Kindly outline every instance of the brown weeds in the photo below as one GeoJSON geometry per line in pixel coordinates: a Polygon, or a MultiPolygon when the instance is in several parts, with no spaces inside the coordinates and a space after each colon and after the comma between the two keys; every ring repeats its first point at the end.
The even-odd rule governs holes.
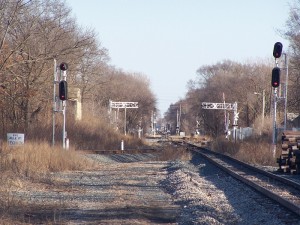
{"type": "Polygon", "coordinates": [[[212,144],[212,150],[222,153],[227,154],[245,162],[254,164],[272,166],[276,166],[276,158],[275,160],[271,151],[270,141],[268,139],[264,139],[257,137],[252,138],[241,141],[233,142],[235,141],[229,141],[223,138],[217,138],[212,144]]]}
{"type": "Polygon", "coordinates": [[[27,205],[17,198],[12,193],[15,191],[21,190],[26,187],[31,180],[36,182],[41,181],[45,182],[51,172],[75,170],[83,170],[92,168],[95,166],[92,161],[89,160],[73,150],[66,150],[57,147],[53,148],[44,142],[39,143],[27,143],[23,146],[15,147],[3,146],[0,156],[0,220],[6,221],[5,224],[15,224],[15,222],[10,223],[10,219],[15,213],[20,214],[21,210],[26,211],[27,205]]]}
{"type": "Polygon", "coordinates": [[[41,174],[58,171],[75,170],[87,169],[92,165],[91,161],[84,158],[73,150],[67,150],[57,147],[53,148],[43,141],[42,143],[27,143],[23,146],[17,147],[10,147],[6,146],[0,154],[0,172],[10,171],[17,175],[28,177],[35,177],[41,174]]]}
{"type": "Polygon", "coordinates": [[[181,147],[171,146],[166,146],[158,156],[157,160],[164,161],[170,161],[178,160],[187,161],[191,159],[191,155],[189,151],[186,150],[186,148],[179,146],[181,147]]]}

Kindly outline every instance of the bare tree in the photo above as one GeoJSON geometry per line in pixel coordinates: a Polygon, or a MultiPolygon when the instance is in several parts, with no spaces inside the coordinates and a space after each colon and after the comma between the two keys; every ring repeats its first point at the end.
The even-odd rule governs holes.
{"type": "Polygon", "coordinates": [[[94,112],[95,116],[101,115],[106,116],[109,98],[116,101],[138,101],[141,107],[137,110],[128,112],[128,128],[134,128],[142,120],[148,120],[151,111],[155,106],[155,98],[150,89],[150,84],[148,79],[140,74],[129,74],[108,65],[109,58],[107,49],[101,46],[93,29],[85,29],[78,26],[76,21],[71,15],[71,10],[63,0],[2,0],[0,5],[0,97],[1,133],[3,137],[7,131],[26,132],[31,128],[51,124],[52,114],[53,82],[53,63],[55,58],[58,63],[65,62],[69,63],[68,76],[68,84],[80,89],[85,112],[94,112]]]}
{"type": "MultiPolygon", "coordinates": [[[[286,28],[282,32],[283,36],[287,38],[290,43],[288,55],[289,59],[289,77],[288,98],[288,111],[293,112],[299,112],[300,108],[300,91],[299,89],[300,81],[300,36],[299,32],[300,26],[300,1],[298,0],[291,6],[289,17],[286,23],[286,28]]],[[[285,52],[288,46],[284,46],[285,52]]]]}
{"type": "MultiPolygon", "coordinates": [[[[88,55],[88,49],[95,49],[94,54],[101,52],[95,41],[96,35],[91,31],[85,31],[78,28],[74,19],[70,16],[71,10],[65,6],[64,2],[57,0],[49,0],[45,1],[35,0],[26,2],[22,1],[13,2],[7,1],[11,4],[2,5],[1,21],[5,21],[6,15],[11,15],[8,29],[6,26],[1,29],[2,39],[2,58],[0,62],[0,67],[2,90],[0,94],[3,95],[4,106],[1,111],[3,119],[11,122],[3,124],[2,130],[9,129],[8,124],[12,124],[13,129],[27,130],[30,122],[38,122],[39,118],[45,120],[49,119],[50,113],[45,113],[45,111],[50,112],[52,96],[53,68],[53,59],[57,59],[60,61],[67,61],[76,64],[82,59],[88,55]]],[[[74,69],[74,76],[78,75],[74,69]]]]}

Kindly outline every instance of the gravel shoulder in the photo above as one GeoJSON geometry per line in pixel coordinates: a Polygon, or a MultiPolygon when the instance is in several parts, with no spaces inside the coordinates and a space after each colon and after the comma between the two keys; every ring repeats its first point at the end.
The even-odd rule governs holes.
{"type": "Polygon", "coordinates": [[[190,161],[156,161],[155,155],[149,154],[129,155],[124,154],[111,156],[99,155],[87,155],[99,163],[99,168],[94,171],[85,171],[54,173],[47,178],[48,183],[41,185],[31,185],[24,189],[13,192],[14,197],[22,200],[26,205],[31,206],[24,214],[23,222],[35,224],[273,224],[300,224],[300,219],[283,208],[232,178],[226,174],[196,157],[192,157],[190,161]]]}

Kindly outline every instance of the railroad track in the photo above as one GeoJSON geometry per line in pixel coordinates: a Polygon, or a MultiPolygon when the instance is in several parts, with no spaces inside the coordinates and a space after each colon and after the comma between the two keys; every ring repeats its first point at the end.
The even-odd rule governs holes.
{"type": "Polygon", "coordinates": [[[235,159],[225,155],[211,151],[207,149],[200,147],[190,143],[187,143],[188,149],[200,155],[232,176],[255,189],[259,192],[268,197],[272,199],[296,214],[300,216],[300,184],[291,180],[285,178],[281,176],[263,170],[247,164],[235,159]]]}
{"type": "Polygon", "coordinates": [[[133,154],[150,153],[155,153],[161,151],[161,149],[159,148],[149,147],[147,148],[140,148],[128,149],[120,150],[122,149],[117,149],[99,150],[77,150],[78,153],[89,154],[102,154],[106,155],[123,154],[133,154]]]}

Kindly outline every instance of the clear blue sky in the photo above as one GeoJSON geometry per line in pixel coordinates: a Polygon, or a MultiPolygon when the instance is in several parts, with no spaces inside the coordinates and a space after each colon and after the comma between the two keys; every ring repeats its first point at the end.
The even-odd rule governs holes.
{"type": "Polygon", "coordinates": [[[187,91],[187,82],[196,77],[196,70],[204,65],[211,65],[226,59],[241,62],[245,62],[249,60],[266,59],[272,56],[274,42],[281,41],[287,51],[288,42],[281,37],[277,30],[285,28],[285,23],[288,18],[290,6],[294,1],[288,0],[150,0],[66,0],[67,5],[73,10],[73,14],[77,19],[78,24],[87,27],[94,28],[97,33],[102,46],[108,49],[111,59],[110,64],[122,69],[126,72],[137,72],[145,75],[151,80],[151,87],[158,100],[158,107],[162,114],[168,109],[169,105],[184,97],[187,91]]]}

